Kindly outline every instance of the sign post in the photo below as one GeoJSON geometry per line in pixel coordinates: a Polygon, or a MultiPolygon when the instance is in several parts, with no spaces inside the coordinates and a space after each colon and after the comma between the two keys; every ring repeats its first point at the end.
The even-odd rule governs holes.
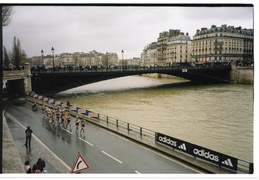
{"type": "Polygon", "coordinates": [[[76,173],[84,170],[90,168],[88,164],[87,164],[85,160],[79,152],[78,155],[74,164],[73,168],[71,169],[71,173],[76,173]]]}

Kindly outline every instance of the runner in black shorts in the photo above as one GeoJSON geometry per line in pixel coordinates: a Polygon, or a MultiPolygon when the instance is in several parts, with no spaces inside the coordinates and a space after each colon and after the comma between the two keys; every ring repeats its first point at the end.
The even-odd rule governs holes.
{"type": "Polygon", "coordinates": [[[75,123],[76,129],[76,133],[78,133],[78,129],[80,120],[79,119],[77,115],[76,118],[75,123]]]}
{"type": "Polygon", "coordinates": [[[81,120],[81,126],[80,135],[83,131],[82,137],[85,137],[85,129],[84,131],[85,125],[85,121],[82,117],[81,120]]]}
{"type": "Polygon", "coordinates": [[[69,124],[70,130],[71,133],[72,131],[71,124],[71,120],[69,115],[68,114],[67,120],[66,129],[69,124]]]}

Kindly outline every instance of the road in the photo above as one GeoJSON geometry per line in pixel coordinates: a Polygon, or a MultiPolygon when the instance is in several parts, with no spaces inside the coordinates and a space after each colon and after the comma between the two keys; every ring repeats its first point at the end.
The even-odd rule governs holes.
{"type": "Polygon", "coordinates": [[[67,166],[72,168],[73,165],[79,152],[85,159],[90,168],[83,171],[80,173],[112,173],[116,174],[125,173],[131,174],[133,173],[142,174],[153,173],[158,174],[162,173],[167,174],[197,174],[199,172],[180,163],[175,161],[171,158],[170,158],[124,138],[87,122],[85,129],[85,138],[83,138],[75,132],[75,127],[74,118],[72,118],[72,132],[69,131],[61,127],[54,128],[54,126],[48,123],[46,118],[43,119],[41,109],[36,112],[31,110],[31,102],[27,102],[23,105],[17,106],[11,105],[8,110],[8,113],[20,123],[24,127],[30,126],[33,131],[33,135],[35,136],[63,161],[67,166]]]}

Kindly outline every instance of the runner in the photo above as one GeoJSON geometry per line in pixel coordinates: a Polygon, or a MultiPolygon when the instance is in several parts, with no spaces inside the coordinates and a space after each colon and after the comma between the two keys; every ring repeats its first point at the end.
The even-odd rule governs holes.
{"type": "Polygon", "coordinates": [[[41,106],[43,117],[44,119],[45,109],[45,105],[43,103],[41,106]]]}
{"type": "Polygon", "coordinates": [[[77,135],[78,133],[79,123],[80,121],[77,115],[76,118],[75,122],[76,130],[77,135]]]}
{"type": "Polygon", "coordinates": [[[60,122],[60,118],[61,114],[60,109],[58,108],[55,113],[56,113],[56,125],[59,126],[60,122]]]}
{"type": "Polygon", "coordinates": [[[81,134],[84,139],[85,137],[85,123],[86,123],[84,119],[83,118],[79,118],[81,119],[81,125],[80,136],[81,134]],[[83,132],[83,133],[82,134],[82,132],[83,132]]]}
{"type": "Polygon", "coordinates": [[[68,124],[70,128],[70,132],[72,132],[71,124],[71,120],[70,117],[69,112],[66,112],[66,122],[67,120],[66,125],[66,129],[67,129],[68,124]]]}
{"type": "Polygon", "coordinates": [[[64,128],[65,126],[65,112],[62,108],[61,113],[61,122],[64,128]]]}

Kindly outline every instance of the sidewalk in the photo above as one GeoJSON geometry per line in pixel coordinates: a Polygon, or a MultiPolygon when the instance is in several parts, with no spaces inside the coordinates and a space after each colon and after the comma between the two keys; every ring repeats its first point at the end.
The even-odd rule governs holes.
{"type": "Polygon", "coordinates": [[[13,117],[6,112],[6,116],[3,116],[3,133],[4,137],[3,146],[3,173],[25,173],[24,168],[24,162],[29,160],[31,168],[34,163],[35,165],[39,157],[45,161],[46,167],[43,169],[47,171],[46,173],[70,173],[70,169],[60,161],[60,159],[54,154],[43,144],[35,137],[32,137],[32,141],[31,148],[26,148],[25,143],[25,135],[24,130],[25,132],[25,128],[16,123],[16,120],[12,118],[13,117]]]}
{"type": "Polygon", "coordinates": [[[3,166],[2,172],[5,173],[25,173],[21,159],[18,152],[13,140],[11,133],[7,124],[5,116],[3,115],[3,154],[3,158],[2,162],[3,166]]]}

